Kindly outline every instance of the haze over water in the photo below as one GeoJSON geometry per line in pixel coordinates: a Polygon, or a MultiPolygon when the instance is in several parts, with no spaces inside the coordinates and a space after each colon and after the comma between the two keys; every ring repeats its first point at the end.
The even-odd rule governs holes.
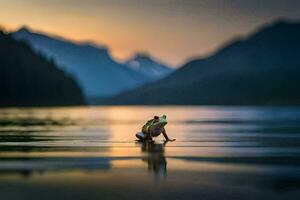
{"type": "Polygon", "coordinates": [[[123,107],[89,107],[6,109],[0,109],[0,194],[3,199],[130,199],[270,199],[300,199],[300,107],[173,107],[123,107]],[[134,135],[149,118],[164,114],[168,116],[167,132],[171,138],[177,138],[176,142],[163,143],[163,137],[155,138],[155,144],[142,144],[135,141],[134,135]]]}

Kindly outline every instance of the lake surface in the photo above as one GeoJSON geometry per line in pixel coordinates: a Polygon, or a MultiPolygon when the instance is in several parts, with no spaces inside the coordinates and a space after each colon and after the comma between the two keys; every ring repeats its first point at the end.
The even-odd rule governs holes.
{"type": "Polygon", "coordinates": [[[147,199],[289,199],[300,199],[300,107],[199,107],[86,107],[15,109],[0,109],[0,199],[24,199],[28,200],[41,199],[147,199]],[[170,137],[178,139],[174,142],[164,143],[162,136],[155,138],[155,144],[142,144],[135,141],[135,134],[147,120],[154,116],[167,114],[169,122],[166,128],[170,137]]]}

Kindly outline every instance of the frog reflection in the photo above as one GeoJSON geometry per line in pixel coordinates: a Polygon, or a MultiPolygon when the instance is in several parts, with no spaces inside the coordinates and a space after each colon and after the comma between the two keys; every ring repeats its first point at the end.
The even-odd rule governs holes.
{"type": "Polygon", "coordinates": [[[148,164],[148,170],[155,173],[155,175],[166,175],[167,173],[167,162],[164,154],[165,150],[165,146],[166,142],[163,144],[159,144],[152,142],[145,142],[141,143],[141,150],[145,155],[146,153],[146,157],[143,157],[142,160],[148,164]]]}

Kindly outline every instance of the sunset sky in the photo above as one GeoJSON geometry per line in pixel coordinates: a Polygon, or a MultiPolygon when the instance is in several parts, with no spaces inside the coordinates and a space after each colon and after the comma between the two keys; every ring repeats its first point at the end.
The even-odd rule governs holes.
{"type": "Polygon", "coordinates": [[[206,55],[231,38],[238,35],[243,35],[254,29],[256,26],[280,17],[291,19],[300,19],[300,0],[295,0],[0,0],[0,24],[9,30],[15,30],[21,26],[26,25],[33,29],[61,36],[78,41],[91,41],[109,47],[113,56],[118,59],[125,59],[137,52],[147,52],[156,58],[175,67],[179,66],[192,57],[206,55]]]}

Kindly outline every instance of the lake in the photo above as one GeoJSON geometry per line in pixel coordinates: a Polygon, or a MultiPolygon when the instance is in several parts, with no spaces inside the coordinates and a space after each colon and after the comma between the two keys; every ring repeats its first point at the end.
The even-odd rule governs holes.
{"type": "Polygon", "coordinates": [[[125,107],[81,107],[0,109],[0,191],[1,199],[9,200],[22,199],[30,200],[37,199],[70,199],[74,200],[93,199],[224,199],[300,199],[300,107],[215,107],[211,106],[163,107],[125,107]],[[155,143],[143,144],[135,141],[135,134],[147,120],[154,116],[167,114],[169,123],[166,128],[169,137],[178,139],[174,142],[164,143],[162,135],[155,139],[155,143]]]}

